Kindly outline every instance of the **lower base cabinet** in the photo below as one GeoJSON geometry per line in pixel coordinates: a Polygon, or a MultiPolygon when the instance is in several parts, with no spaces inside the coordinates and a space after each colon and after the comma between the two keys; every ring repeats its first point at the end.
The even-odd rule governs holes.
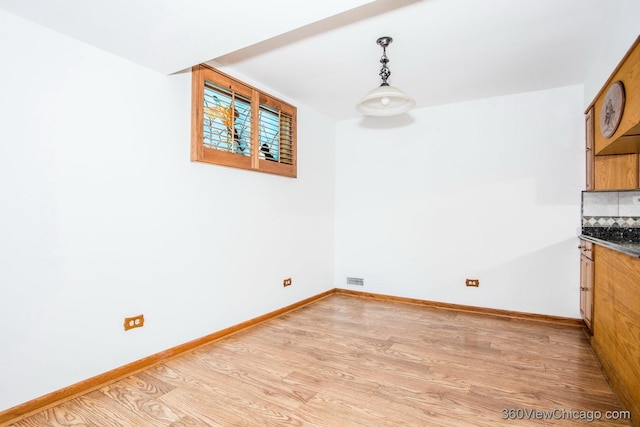
{"type": "Polygon", "coordinates": [[[640,259],[596,244],[593,248],[593,258],[595,262],[595,270],[593,294],[593,316],[592,320],[593,334],[591,338],[591,344],[616,393],[624,405],[631,413],[634,426],[640,426],[640,259]]]}

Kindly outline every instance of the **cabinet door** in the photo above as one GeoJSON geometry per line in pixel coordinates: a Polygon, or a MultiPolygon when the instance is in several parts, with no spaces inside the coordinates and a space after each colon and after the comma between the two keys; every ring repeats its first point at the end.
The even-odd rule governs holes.
{"type": "Polygon", "coordinates": [[[580,269],[580,309],[582,317],[589,330],[592,330],[593,312],[593,306],[594,268],[593,261],[582,254],[581,258],[580,269]]]}
{"type": "Polygon", "coordinates": [[[618,190],[637,189],[639,180],[639,154],[622,154],[620,155],[595,156],[594,167],[595,190],[618,190]]]}
{"type": "Polygon", "coordinates": [[[594,190],[595,186],[594,163],[595,159],[594,148],[594,122],[593,120],[594,110],[593,106],[587,113],[585,117],[585,126],[586,160],[585,166],[586,178],[585,189],[588,191],[594,190]]]}

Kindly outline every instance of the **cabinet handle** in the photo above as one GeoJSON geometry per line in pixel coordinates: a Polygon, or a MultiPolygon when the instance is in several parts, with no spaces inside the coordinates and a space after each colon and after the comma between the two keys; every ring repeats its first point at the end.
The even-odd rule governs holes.
{"type": "Polygon", "coordinates": [[[590,147],[586,147],[586,150],[587,152],[591,150],[591,148],[590,147]]]}
{"type": "Polygon", "coordinates": [[[585,287],[580,287],[581,292],[582,291],[585,291],[589,289],[585,287]]]}

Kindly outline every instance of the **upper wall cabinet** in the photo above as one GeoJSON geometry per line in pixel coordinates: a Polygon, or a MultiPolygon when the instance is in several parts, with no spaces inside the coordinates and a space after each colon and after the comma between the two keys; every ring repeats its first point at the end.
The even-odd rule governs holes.
{"type": "Polygon", "coordinates": [[[594,131],[595,155],[605,155],[635,153],[640,153],[640,37],[638,37],[633,45],[619,64],[588,109],[594,108],[593,120],[595,127],[594,131]]]}

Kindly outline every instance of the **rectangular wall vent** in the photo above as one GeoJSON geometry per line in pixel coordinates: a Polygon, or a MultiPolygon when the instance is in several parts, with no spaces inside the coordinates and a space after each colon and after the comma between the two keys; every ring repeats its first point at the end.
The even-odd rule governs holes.
{"type": "Polygon", "coordinates": [[[364,286],[364,280],[363,278],[347,277],[347,284],[350,285],[364,286]]]}

